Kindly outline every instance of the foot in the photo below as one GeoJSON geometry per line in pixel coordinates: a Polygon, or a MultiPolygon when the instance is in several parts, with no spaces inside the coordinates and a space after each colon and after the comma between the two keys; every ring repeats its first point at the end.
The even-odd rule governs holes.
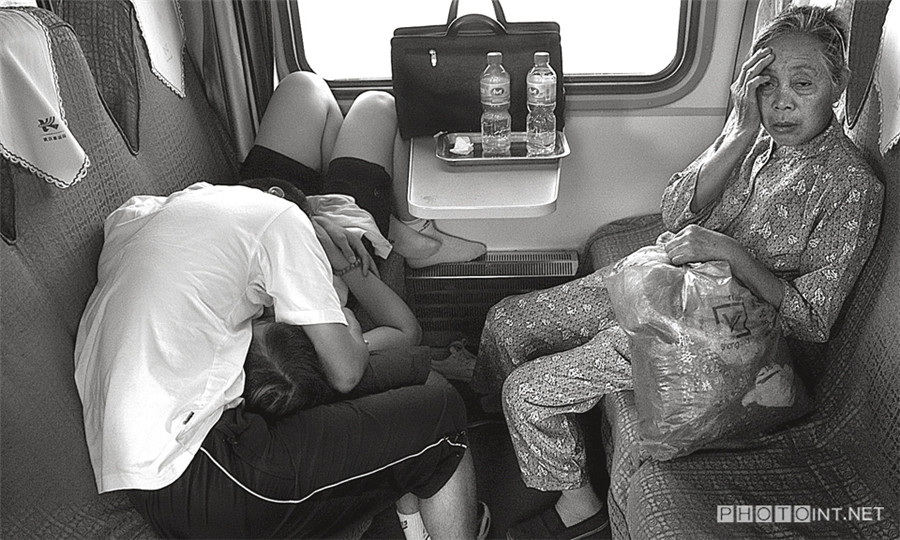
{"type": "Polygon", "coordinates": [[[607,536],[609,525],[609,519],[606,506],[594,515],[570,527],[566,527],[552,504],[550,507],[532,517],[513,525],[507,532],[507,540],[531,539],[564,540],[578,540],[592,538],[599,538],[607,536]]]}
{"type": "Polygon", "coordinates": [[[406,259],[423,259],[435,255],[441,247],[441,241],[436,239],[417,230],[391,215],[390,220],[389,238],[395,251],[406,259]]]}
{"type": "Polygon", "coordinates": [[[429,219],[419,233],[440,242],[440,248],[433,255],[421,258],[413,257],[407,257],[407,264],[412,268],[422,268],[442,263],[455,262],[467,262],[484,255],[487,250],[486,245],[479,242],[468,240],[444,233],[436,229],[433,222],[429,219]]]}
{"type": "Polygon", "coordinates": [[[450,355],[442,359],[432,359],[431,364],[432,369],[449,379],[462,381],[468,383],[472,378],[475,366],[476,356],[467,350],[461,341],[454,341],[449,346],[450,355]]]}

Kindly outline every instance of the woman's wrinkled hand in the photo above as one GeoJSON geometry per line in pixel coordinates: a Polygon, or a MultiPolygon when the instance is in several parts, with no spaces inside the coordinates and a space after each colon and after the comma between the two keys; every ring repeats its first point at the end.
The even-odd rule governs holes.
{"type": "Polygon", "coordinates": [[[695,262],[706,262],[716,260],[723,260],[732,264],[737,260],[736,256],[742,248],[739,243],[732,238],[722,233],[694,224],[687,226],[663,243],[664,248],[672,264],[678,266],[695,262]]]}
{"type": "Polygon", "coordinates": [[[743,64],[738,77],[731,86],[731,93],[734,106],[733,119],[734,123],[732,128],[739,133],[750,133],[755,134],[759,129],[761,121],[757,95],[757,88],[770,82],[770,76],[762,74],[765,68],[774,61],[774,55],[771,48],[765,47],[752,54],[743,64]]]}
{"type": "Polygon", "coordinates": [[[361,271],[364,276],[375,269],[374,261],[362,242],[362,233],[348,230],[333,222],[330,218],[323,216],[312,216],[311,220],[318,239],[324,249],[333,269],[338,270],[356,262],[359,258],[361,271]]]}

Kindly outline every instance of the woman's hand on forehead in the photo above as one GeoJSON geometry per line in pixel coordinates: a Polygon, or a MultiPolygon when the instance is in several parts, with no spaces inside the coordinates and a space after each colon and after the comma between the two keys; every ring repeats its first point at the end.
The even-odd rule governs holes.
{"type": "Polygon", "coordinates": [[[737,78],[731,87],[732,98],[735,104],[736,120],[735,128],[740,132],[757,132],[761,123],[757,95],[757,88],[769,81],[769,76],[764,73],[774,60],[774,55],[772,49],[768,47],[764,47],[754,53],[745,61],[737,78]]]}

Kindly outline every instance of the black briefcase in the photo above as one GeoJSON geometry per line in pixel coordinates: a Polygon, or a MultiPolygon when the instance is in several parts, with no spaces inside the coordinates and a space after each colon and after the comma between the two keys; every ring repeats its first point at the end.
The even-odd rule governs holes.
{"type": "Polygon", "coordinates": [[[405,139],[442,132],[480,132],[481,107],[479,84],[481,74],[487,64],[487,52],[502,51],[504,66],[510,75],[512,131],[525,131],[526,113],[526,75],[533,65],[534,52],[549,51],[551,66],[557,74],[557,102],[555,111],[558,131],[564,127],[565,96],[563,86],[562,56],[559,25],[555,22],[507,22],[499,0],[492,0],[496,19],[475,13],[457,17],[458,0],[452,0],[446,24],[397,28],[391,40],[391,54],[393,87],[401,136],[405,139]]]}

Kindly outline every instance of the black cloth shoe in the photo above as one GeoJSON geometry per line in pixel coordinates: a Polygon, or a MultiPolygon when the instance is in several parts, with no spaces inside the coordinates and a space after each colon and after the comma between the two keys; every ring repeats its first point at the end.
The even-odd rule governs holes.
{"type": "Polygon", "coordinates": [[[532,517],[513,525],[507,532],[507,540],[578,540],[592,538],[600,538],[608,535],[602,534],[609,529],[609,520],[608,511],[606,506],[591,517],[570,527],[566,527],[556,511],[553,505],[532,517]]]}
{"type": "Polygon", "coordinates": [[[478,515],[479,527],[476,536],[476,540],[486,540],[491,526],[491,516],[489,508],[485,502],[479,501],[478,515]]]}

